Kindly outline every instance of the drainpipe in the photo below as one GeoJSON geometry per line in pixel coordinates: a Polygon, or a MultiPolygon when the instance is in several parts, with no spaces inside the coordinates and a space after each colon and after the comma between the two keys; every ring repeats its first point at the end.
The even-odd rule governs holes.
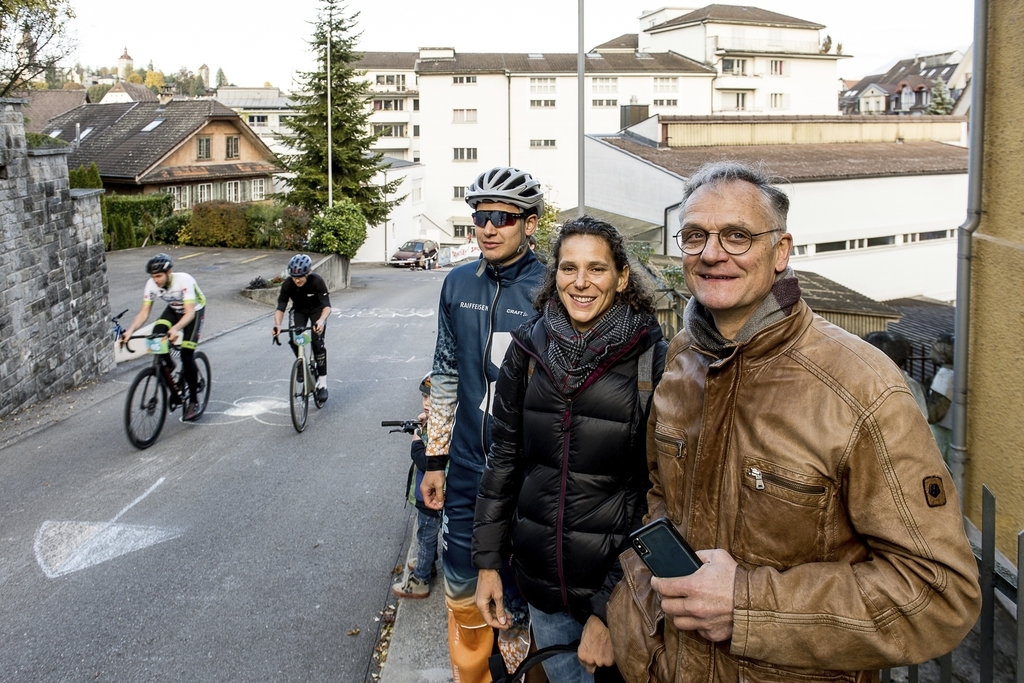
{"type": "Polygon", "coordinates": [[[961,512],[964,504],[964,485],[967,457],[967,420],[972,238],[980,223],[982,214],[983,141],[984,137],[987,47],[987,18],[988,0],[975,0],[973,66],[969,145],[967,220],[958,228],[958,258],[955,321],[954,373],[953,426],[949,458],[952,477],[960,496],[961,512]]]}

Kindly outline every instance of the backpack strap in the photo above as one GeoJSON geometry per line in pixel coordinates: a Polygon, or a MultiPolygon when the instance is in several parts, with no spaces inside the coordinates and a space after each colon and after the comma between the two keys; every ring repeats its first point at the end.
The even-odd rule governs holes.
{"type": "Polygon", "coordinates": [[[553,645],[536,651],[523,660],[513,673],[509,674],[506,669],[501,653],[494,654],[489,658],[488,663],[493,683],[520,683],[523,677],[528,670],[547,659],[556,655],[568,653],[576,653],[580,642],[576,640],[564,645],[553,645]]]}

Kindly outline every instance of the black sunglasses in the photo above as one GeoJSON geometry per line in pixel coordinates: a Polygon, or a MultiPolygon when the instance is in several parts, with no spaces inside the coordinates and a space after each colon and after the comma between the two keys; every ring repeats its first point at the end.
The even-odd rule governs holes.
{"type": "Polygon", "coordinates": [[[525,217],[526,213],[512,213],[505,211],[494,210],[490,211],[477,211],[473,212],[472,216],[474,224],[478,227],[483,228],[489,220],[495,228],[500,228],[514,225],[520,219],[525,217]]]}

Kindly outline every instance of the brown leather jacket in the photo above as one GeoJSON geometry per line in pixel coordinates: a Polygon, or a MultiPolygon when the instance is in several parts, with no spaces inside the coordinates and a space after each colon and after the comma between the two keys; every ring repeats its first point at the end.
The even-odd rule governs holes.
{"type": "Polygon", "coordinates": [[[631,549],[620,556],[625,574],[607,608],[616,661],[628,682],[758,683],[877,680],[879,668],[922,662],[952,650],[975,622],[981,606],[976,563],[964,533],[956,491],[929,429],[899,370],[877,349],[819,317],[800,300],[789,317],[763,330],[721,361],[695,347],[684,331],[671,342],[663,378],[653,398],[647,450],[652,482],[648,520],[666,515],[695,549],[724,548],[739,562],[734,589],[734,632],[730,641],[712,644],[694,632],[681,632],[661,613],[659,596],[650,588],[650,574],[631,549]]]}

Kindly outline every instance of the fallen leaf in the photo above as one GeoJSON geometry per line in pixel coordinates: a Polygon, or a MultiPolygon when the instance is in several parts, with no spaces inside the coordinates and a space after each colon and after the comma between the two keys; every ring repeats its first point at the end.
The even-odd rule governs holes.
{"type": "Polygon", "coordinates": [[[357,627],[352,629],[347,632],[347,635],[351,636],[355,636],[359,634],[361,629],[357,627]]]}

